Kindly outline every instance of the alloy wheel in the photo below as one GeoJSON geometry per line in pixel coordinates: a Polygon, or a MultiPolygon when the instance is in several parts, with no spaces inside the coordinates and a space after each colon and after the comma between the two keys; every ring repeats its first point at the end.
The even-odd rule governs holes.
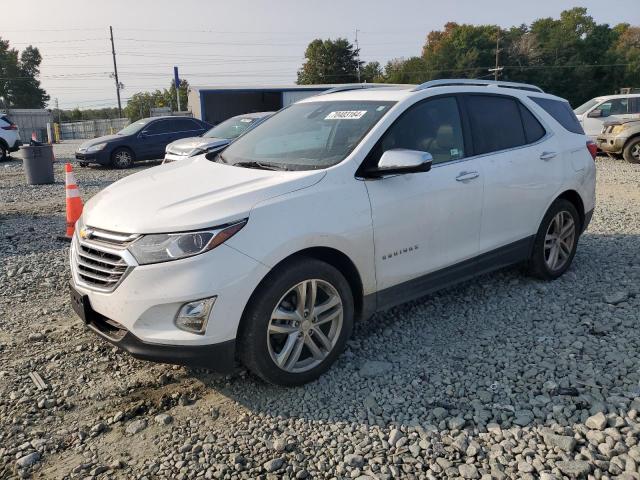
{"type": "Polygon", "coordinates": [[[569,259],[573,250],[576,238],[576,227],[575,222],[571,214],[566,211],[560,211],[554,217],[550,223],[545,236],[544,249],[544,256],[547,267],[552,271],[556,271],[561,269],[569,259]]]}
{"type": "Polygon", "coordinates": [[[131,163],[132,158],[130,153],[128,151],[124,150],[119,150],[115,155],[115,163],[117,167],[122,168],[128,167],[131,163]]]}
{"type": "Polygon", "coordinates": [[[272,313],[268,326],[267,343],[271,359],[280,369],[292,373],[305,372],[319,365],[331,352],[337,344],[343,325],[343,308],[342,301],[335,287],[325,281],[317,279],[311,279],[298,283],[282,296],[272,313]]]}
{"type": "Polygon", "coordinates": [[[630,153],[631,156],[635,161],[640,162],[640,143],[636,143],[631,150],[630,153]]]}

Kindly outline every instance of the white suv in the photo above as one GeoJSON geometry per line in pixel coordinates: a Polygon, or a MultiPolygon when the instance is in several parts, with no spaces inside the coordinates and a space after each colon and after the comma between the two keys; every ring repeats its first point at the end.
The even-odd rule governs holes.
{"type": "Polygon", "coordinates": [[[6,115],[0,114],[0,160],[4,161],[7,159],[10,152],[17,151],[22,144],[19,133],[18,128],[6,115]]]}
{"type": "Polygon", "coordinates": [[[594,145],[588,143],[568,103],[531,85],[443,79],[414,87],[345,88],[306,99],[284,109],[231,144],[221,154],[203,155],[139,172],[110,186],[88,201],[71,246],[73,308],[97,334],[139,358],[229,371],[236,359],[265,380],[282,385],[299,385],[319,377],[340,355],[356,321],[364,321],[374,313],[472,277],[512,264],[525,263],[532,275],[551,280],[563,274],[572,262],[579,238],[593,215],[595,182],[594,145]]]}

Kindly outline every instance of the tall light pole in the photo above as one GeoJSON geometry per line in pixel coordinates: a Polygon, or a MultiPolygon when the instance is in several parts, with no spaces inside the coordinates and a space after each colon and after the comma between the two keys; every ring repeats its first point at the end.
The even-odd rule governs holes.
{"type": "Polygon", "coordinates": [[[110,26],[110,37],[112,49],[112,53],[114,69],[114,75],[116,87],[118,106],[119,117],[122,117],[122,113],[120,93],[120,88],[121,88],[118,76],[115,49],[114,45],[113,30],[112,26],[110,26]]]}

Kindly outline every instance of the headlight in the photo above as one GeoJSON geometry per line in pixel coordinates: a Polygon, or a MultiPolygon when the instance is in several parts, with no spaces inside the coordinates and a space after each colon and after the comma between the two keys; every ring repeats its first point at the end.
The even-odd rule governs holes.
{"type": "Polygon", "coordinates": [[[86,150],[87,153],[90,153],[99,151],[103,149],[106,145],[106,143],[101,143],[88,147],[86,150]]]}
{"type": "Polygon", "coordinates": [[[623,125],[618,125],[614,126],[611,132],[611,133],[615,134],[619,133],[625,129],[626,127],[626,125],[622,124],[623,125]]]}
{"type": "Polygon", "coordinates": [[[233,224],[205,230],[181,233],[157,234],[144,235],[128,247],[131,253],[141,265],[157,263],[175,260],[201,254],[218,246],[230,238],[243,228],[248,223],[246,219],[233,224]]]}
{"type": "Polygon", "coordinates": [[[200,148],[196,148],[192,150],[188,153],[188,156],[193,156],[198,155],[206,152],[204,151],[206,150],[198,149],[200,148]]]}

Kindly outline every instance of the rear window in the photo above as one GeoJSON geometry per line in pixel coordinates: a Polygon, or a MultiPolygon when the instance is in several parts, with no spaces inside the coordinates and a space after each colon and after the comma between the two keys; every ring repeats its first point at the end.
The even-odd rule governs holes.
{"type": "Polygon", "coordinates": [[[483,95],[468,95],[467,100],[467,108],[471,122],[474,154],[483,154],[521,146],[527,143],[517,101],[507,97],[483,95]]]}
{"type": "Polygon", "coordinates": [[[533,97],[528,97],[541,107],[568,131],[577,134],[585,134],[576,116],[567,102],[547,98],[533,97]]]}

